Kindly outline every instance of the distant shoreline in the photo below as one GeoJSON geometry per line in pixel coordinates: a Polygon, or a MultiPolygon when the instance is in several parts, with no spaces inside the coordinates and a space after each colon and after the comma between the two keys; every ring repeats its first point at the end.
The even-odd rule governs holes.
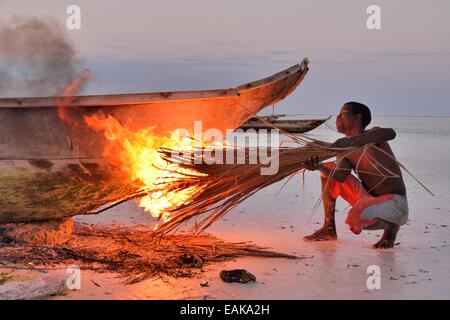
{"type": "MultiPolygon", "coordinates": [[[[449,119],[450,115],[448,116],[426,115],[381,115],[373,114],[372,116],[376,118],[378,117],[391,118],[428,118],[445,119],[449,119]]],[[[279,112],[281,113],[287,117],[299,117],[318,118],[327,117],[331,115],[327,114],[290,114],[279,112]]],[[[263,116],[272,115],[269,113],[262,113],[259,115],[263,116]]],[[[330,116],[335,117],[335,114],[330,116]]]]}

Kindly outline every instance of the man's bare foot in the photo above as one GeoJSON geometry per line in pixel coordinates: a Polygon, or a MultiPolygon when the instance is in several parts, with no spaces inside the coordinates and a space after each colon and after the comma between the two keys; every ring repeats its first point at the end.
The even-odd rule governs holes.
{"type": "Polygon", "coordinates": [[[316,231],[312,234],[304,237],[304,241],[330,241],[337,240],[337,236],[336,231],[331,228],[327,227],[322,227],[322,228],[316,231]]]}
{"type": "Polygon", "coordinates": [[[395,241],[400,227],[397,225],[391,224],[393,225],[385,229],[382,237],[378,242],[373,245],[374,248],[381,249],[389,249],[394,247],[395,241]]]}

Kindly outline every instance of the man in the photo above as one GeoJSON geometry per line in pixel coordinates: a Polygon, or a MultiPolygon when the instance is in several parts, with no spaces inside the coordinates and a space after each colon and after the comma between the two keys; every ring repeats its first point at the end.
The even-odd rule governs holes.
{"type": "Polygon", "coordinates": [[[359,234],[362,229],[369,230],[384,229],[383,237],[373,246],[377,248],[390,248],[394,246],[399,227],[407,222],[408,214],[408,207],[405,187],[400,168],[387,141],[394,139],[397,133],[392,129],[375,127],[366,131],[366,126],[371,122],[371,114],[369,108],[363,104],[355,102],[347,102],[341,109],[336,119],[337,130],[346,136],[335,141],[330,147],[339,148],[360,147],[353,151],[343,149],[336,158],[336,163],[321,163],[316,155],[305,163],[307,170],[320,170],[324,210],[324,226],[311,235],[303,238],[307,241],[337,240],[335,221],[335,205],[336,199],[339,195],[352,206],[347,217],[346,222],[354,233],[359,234]],[[356,176],[351,173],[353,170],[356,176]]]}

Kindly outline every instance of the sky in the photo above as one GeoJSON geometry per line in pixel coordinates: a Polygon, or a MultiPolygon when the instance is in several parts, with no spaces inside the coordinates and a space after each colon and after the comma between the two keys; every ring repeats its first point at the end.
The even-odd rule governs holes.
{"type": "Polygon", "coordinates": [[[276,106],[276,113],[311,115],[328,115],[337,113],[341,105],[347,101],[357,101],[367,104],[375,115],[428,116],[450,116],[450,0],[423,1],[413,0],[344,0],[340,1],[266,0],[177,0],[118,1],[114,0],[42,0],[38,1],[0,0],[0,20],[7,21],[17,15],[53,16],[64,24],[69,15],[65,12],[69,5],[78,5],[81,10],[81,30],[66,30],[85,66],[96,75],[85,93],[94,94],[210,89],[235,86],[265,77],[297,63],[307,56],[311,61],[310,70],[303,82],[292,94],[276,106]],[[381,8],[381,30],[369,30],[366,25],[367,18],[366,7],[375,4],[381,8]]]}

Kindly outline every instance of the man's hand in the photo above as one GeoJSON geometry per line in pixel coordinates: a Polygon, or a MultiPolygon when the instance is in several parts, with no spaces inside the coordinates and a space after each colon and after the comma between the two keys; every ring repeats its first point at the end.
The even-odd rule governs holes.
{"type": "Polygon", "coordinates": [[[354,144],[352,138],[344,137],[343,138],[337,139],[334,143],[330,145],[330,148],[346,148],[354,146],[354,144]]]}
{"type": "Polygon", "coordinates": [[[307,170],[311,171],[320,170],[323,166],[322,162],[320,160],[318,154],[317,156],[313,156],[304,162],[302,163],[307,170]]]}

